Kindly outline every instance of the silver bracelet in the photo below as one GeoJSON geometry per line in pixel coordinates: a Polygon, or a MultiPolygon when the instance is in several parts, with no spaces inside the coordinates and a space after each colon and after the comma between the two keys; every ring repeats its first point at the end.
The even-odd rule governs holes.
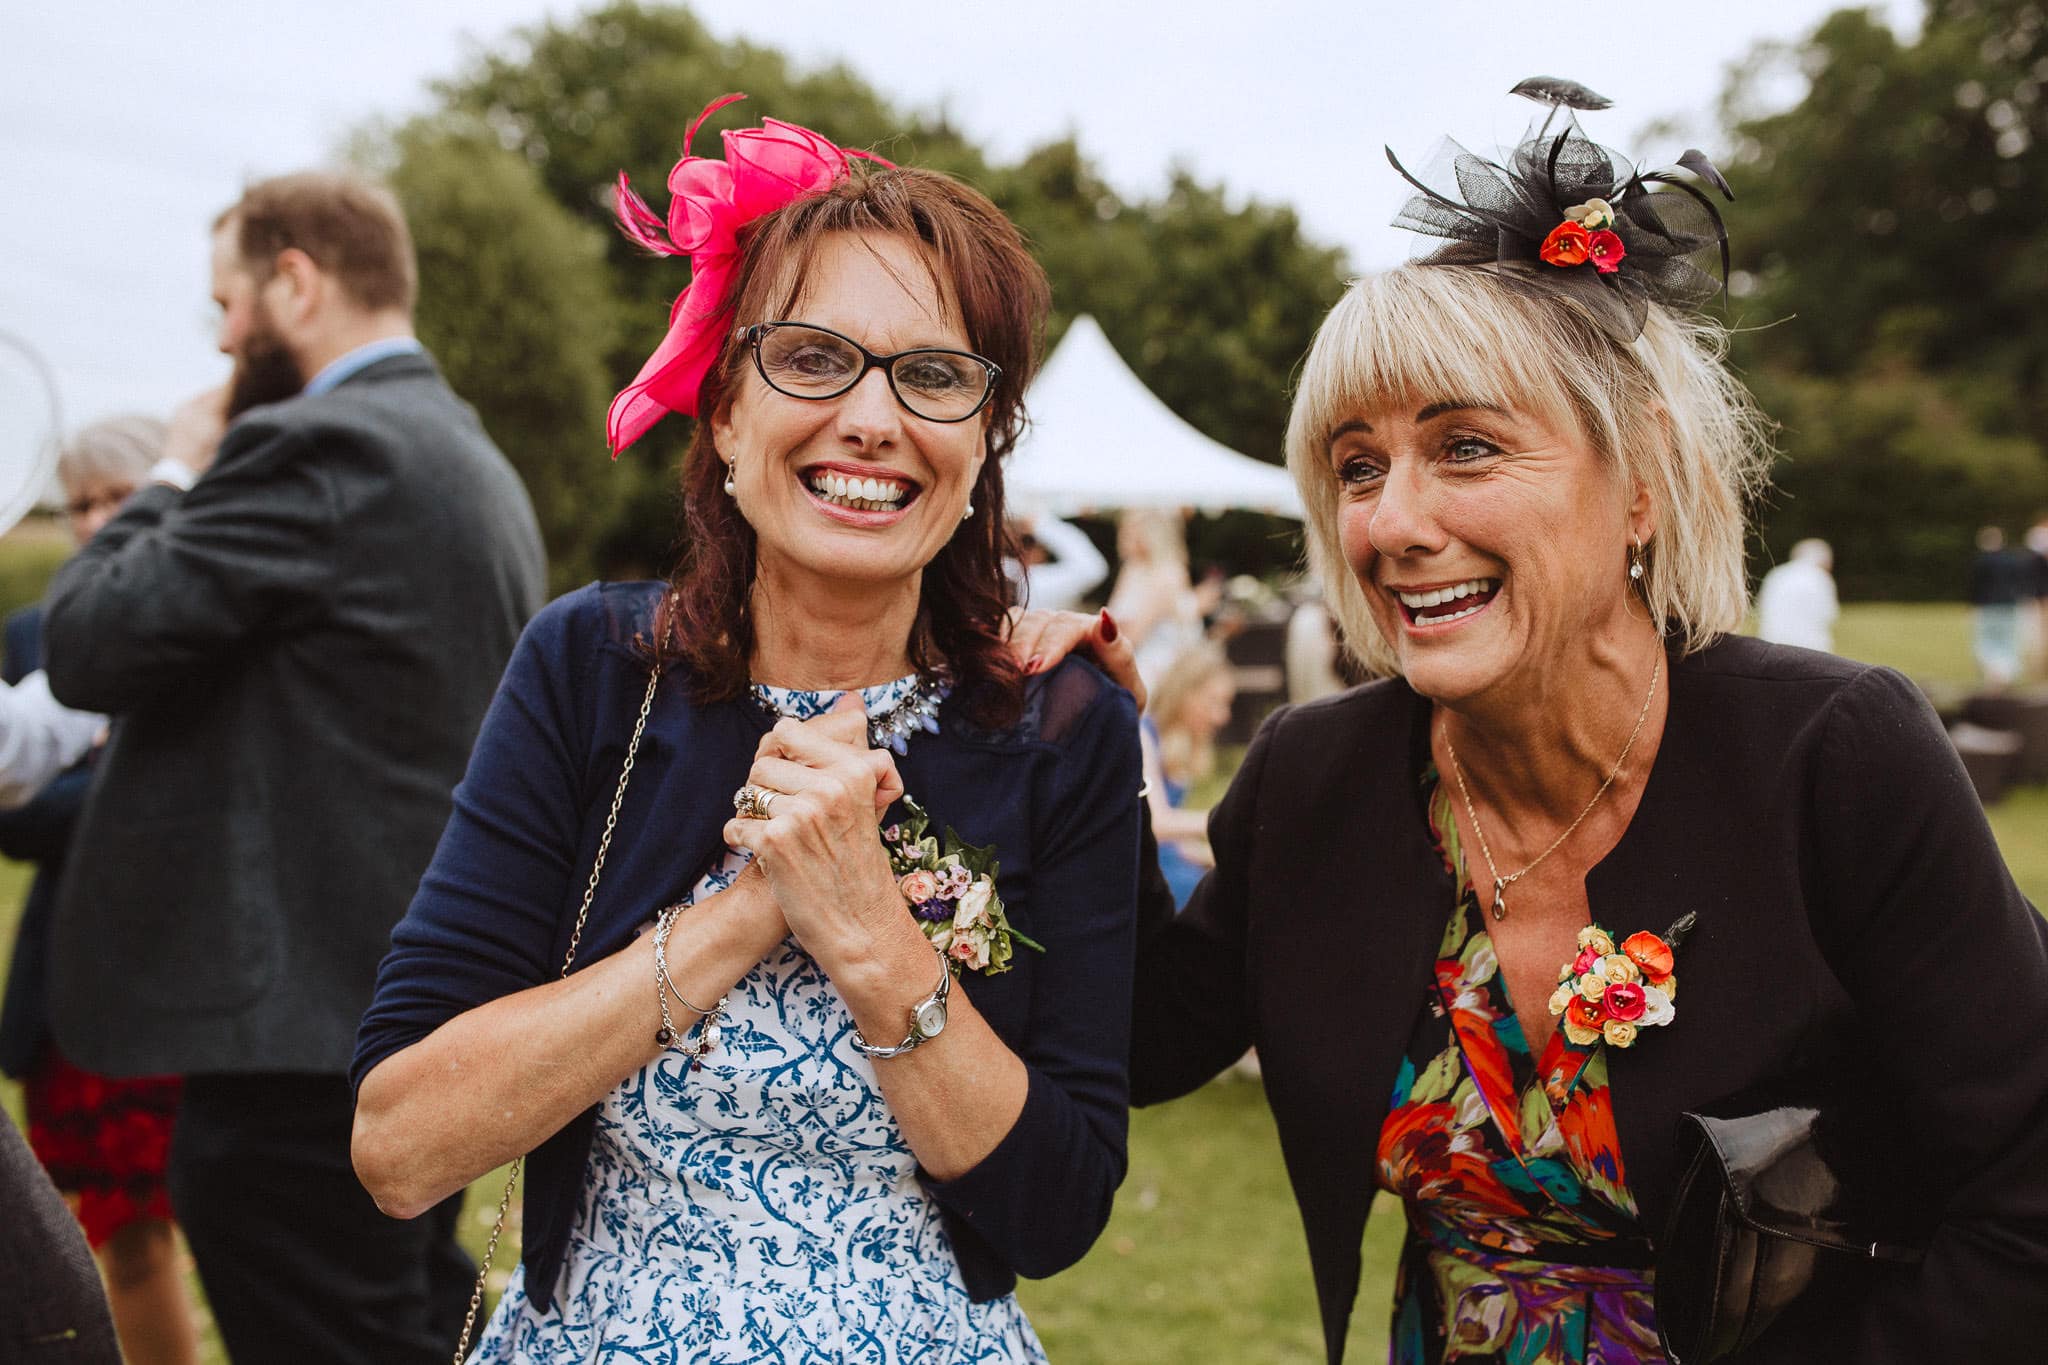
{"type": "Polygon", "coordinates": [[[669,973],[665,953],[668,939],[676,919],[687,904],[679,902],[664,909],[657,918],[654,933],[654,951],[657,994],[661,1023],[655,1034],[655,1042],[662,1048],[683,1051],[690,1059],[689,1067],[694,1068],[717,1047],[724,1022],[724,1011],[730,998],[724,995],[708,1010],[692,1005],[676,987],[669,973]],[[678,1029],[670,1013],[669,1002],[671,996],[685,1009],[700,1016],[696,1042],[682,1042],[683,1030],[678,1029]]]}

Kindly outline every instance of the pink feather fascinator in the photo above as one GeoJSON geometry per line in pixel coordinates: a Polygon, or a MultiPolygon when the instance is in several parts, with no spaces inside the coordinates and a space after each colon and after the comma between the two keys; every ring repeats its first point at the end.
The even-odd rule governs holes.
{"type": "Polygon", "coordinates": [[[759,128],[723,132],[724,161],[693,155],[689,149],[700,127],[718,110],[745,97],[735,92],[714,100],[702,110],[686,131],[682,155],[667,178],[671,201],[665,222],[630,186],[623,171],[616,185],[615,208],[622,231],[633,241],[654,254],[688,256],[691,266],[690,284],[674,303],[666,335],[632,382],[614,398],[608,414],[608,439],[615,458],[669,412],[699,416],[700,389],[730,333],[734,303],[730,294],[740,260],[737,235],[743,226],[800,200],[823,193],[850,173],[850,158],[861,157],[888,167],[891,163],[867,153],[842,149],[812,130],[768,117],[759,128]]]}

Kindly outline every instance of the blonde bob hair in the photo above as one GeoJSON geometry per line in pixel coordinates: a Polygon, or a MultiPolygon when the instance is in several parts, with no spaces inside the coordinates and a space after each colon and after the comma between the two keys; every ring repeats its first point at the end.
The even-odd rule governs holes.
{"type": "Polygon", "coordinates": [[[1616,342],[1571,300],[1518,279],[1512,267],[1416,262],[1357,279],[1321,325],[1304,366],[1286,434],[1287,460],[1305,503],[1308,559],[1353,652],[1375,674],[1396,673],[1394,649],[1382,636],[1338,539],[1339,486],[1328,452],[1332,432],[1344,421],[1391,404],[1452,399],[1530,413],[1582,434],[1617,474],[1617,490],[1647,489],[1656,530],[1643,548],[1646,571],[1636,590],[1662,632],[1681,653],[1692,653],[1741,623],[1747,603],[1744,557],[1747,505],[1767,484],[1771,428],[1725,363],[1725,331],[1703,318],[1679,317],[1652,303],[1641,336],[1631,343],[1616,342]]]}

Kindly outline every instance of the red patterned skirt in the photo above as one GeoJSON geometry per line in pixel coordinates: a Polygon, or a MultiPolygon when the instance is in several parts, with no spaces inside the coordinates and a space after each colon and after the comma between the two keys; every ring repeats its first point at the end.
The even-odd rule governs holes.
{"type": "Polygon", "coordinates": [[[172,1214],[165,1179],[166,1163],[183,1081],[175,1077],[109,1078],[78,1069],[51,1048],[24,1087],[30,1145],[77,1215],[95,1251],[129,1223],[145,1219],[171,1220],[172,1214]]]}

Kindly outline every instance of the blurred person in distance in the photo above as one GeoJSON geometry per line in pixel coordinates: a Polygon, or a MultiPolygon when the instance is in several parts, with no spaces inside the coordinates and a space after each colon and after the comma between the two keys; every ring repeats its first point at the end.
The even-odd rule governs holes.
{"type": "Polygon", "coordinates": [[[1253,575],[1241,575],[1234,580],[1220,563],[1209,563],[1190,576],[1196,611],[1201,619],[1204,634],[1211,638],[1228,639],[1241,632],[1247,621],[1248,609],[1254,604],[1255,598],[1237,598],[1232,589],[1251,584],[1255,594],[1264,592],[1264,585],[1253,575]]]}
{"type": "Polygon", "coordinates": [[[1019,510],[1011,515],[1012,533],[1018,546],[1018,555],[1005,559],[1005,570],[1018,590],[1017,601],[1024,606],[1049,610],[1077,610],[1088,593],[1106,578],[1109,564],[1084,531],[1072,523],[1047,514],[1019,510]]]}
{"type": "Polygon", "coordinates": [[[1178,510],[1167,508],[1131,508],[1123,512],[1118,523],[1117,546],[1120,563],[1106,609],[1136,653],[1139,670],[1149,685],[1182,650],[1203,637],[1203,604],[1190,577],[1184,517],[1178,510]]]}
{"type": "Polygon", "coordinates": [[[2036,676],[2048,677],[2048,510],[2038,515],[2023,537],[2023,547],[2032,557],[2032,623],[2030,664],[2036,676]]]}
{"type": "Polygon", "coordinates": [[[1318,580],[1312,575],[1304,575],[1288,593],[1292,605],[1287,621],[1284,653],[1287,700],[1298,704],[1343,690],[1346,684],[1339,672],[1339,644],[1318,580]]]}
{"type": "Polygon", "coordinates": [[[1214,773],[1214,739],[1229,722],[1236,689],[1230,663],[1221,645],[1204,639],[1186,648],[1165,669],[1151,693],[1141,727],[1148,808],[1158,847],[1158,860],[1178,908],[1184,906],[1214,858],[1207,841],[1207,811],[1183,808],[1190,789],[1214,773]]]}
{"type": "Polygon", "coordinates": [[[143,482],[162,455],[168,434],[168,425],[159,418],[137,415],[107,419],[87,426],[65,444],[59,456],[57,472],[69,526],[75,544],[82,546],[105,525],[143,482]]]}
{"type": "MultiPolygon", "coordinates": [[[[1582,87],[1541,77],[1516,89],[1552,107],[1505,166],[1459,155],[1460,184],[1422,188],[1398,220],[1453,244],[1355,283],[1324,322],[1303,369],[1286,440],[1316,564],[1355,653],[1388,678],[1269,718],[1209,823],[1217,863],[1180,915],[1149,885],[1140,930],[1132,1057],[1133,1098],[1149,1104],[1192,1090],[1256,1044],[1306,1232],[1331,1362],[1342,1358],[1374,1187],[1402,1196],[1408,1218],[1389,1357],[1403,1365],[1481,1358],[1512,1365],[1661,1362],[1653,1288],[1708,1297],[1714,1285],[1652,1285],[1663,1218],[1680,1180],[1679,1118],[1820,1074],[1796,1099],[1841,1106],[1835,1162],[1874,1203],[1934,1228],[1918,1267],[1817,1279],[1738,1360],[1744,1365],[1900,1365],[2024,1352],[2048,1313],[2048,1145],[2048,929],[2014,884],[1950,741],[1919,691],[1894,671],[1733,635],[1746,613],[1743,506],[1767,469],[1766,428],[1721,358],[1724,333],[1691,310],[1715,282],[1672,255],[1726,241],[1712,205],[1628,176],[1567,111],[1605,106],[1582,87]]],[[[1129,680],[1128,658],[1086,617],[1023,621],[1019,647],[1045,659],[1083,643],[1129,680]]],[[[1716,189],[1720,178],[1696,152],[1684,166],[1716,189]]]]}
{"type": "MultiPolygon", "coordinates": [[[[7,675],[0,687],[0,811],[29,803],[53,779],[75,763],[101,738],[107,720],[103,714],[64,706],[51,695],[47,675],[39,668],[39,606],[15,614],[8,631],[7,675]]],[[[101,475],[99,459],[80,465],[76,453],[71,475],[60,474],[70,526],[78,544],[91,537],[133,489],[133,481],[125,475],[101,475]]],[[[163,423],[152,418],[138,417],[90,427],[78,440],[91,435],[88,447],[119,446],[127,456],[143,446],[152,451],[162,446],[163,423]]],[[[118,470],[125,460],[108,460],[105,467],[118,470]]]]}
{"type": "MultiPolygon", "coordinates": [[[[34,1152],[66,1196],[103,1268],[107,1296],[124,1355],[131,1365],[175,1365],[198,1360],[198,1330],[175,1237],[165,1171],[180,1085],[174,1076],[116,1078],[85,1072],[66,1059],[51,1036],[47,999],[49,934],[72,832],[93,776],[89,754],[44,786],[26,806],[0,814],[0,853],[38,868],[21,911],[0,1017],[0,1071],[22,1082],[29,1139],[34,1152]]],[[[81,547],[121,508],[162,454],[168,427],[157,418],[130,415],[90,424],[63,445],[57,470],[72,535],[81,547]]],[[[13,613],[5,623],[4,681],[12,685],[40,665],[42,609],[38,604],[13,613]]]]}
{"type": "Polygon", "coordinates": [[[1977,553],[1971,564],[1968,598],[1972,611],[1973,653],[1987,691],[2001,692],[2018,680],[2024,667],[2022,616],[2034,610],[2035,567],[2029,554],[2007,545],[2003,528],[1985,525],[1976,535],[1977,553]]]}
{"type": "Polygon", "coordinates": [[[1840,611],[1832,569],[1832,550],[1827,541],[1810,537],[1794,544],[1785,563],[1772,567],[1762,578],[1757,597],[1758,637],[1767,641],[1832,653],[1832,630],[1840,611]]]}
{"type": "Polygon", "coordinates": [[[544,560],[534,515],[517,476],[411,334],[417,271],[404,215],[388,191],[349,174],[310,172],[253,182],[213,225],[212,285],[231,382],[180,407],[151,480],[56,574],[45,602],[44,659],[58,696],[117,717],[76,832],[51,935],[51,1023],[66,1056],[97,1073],[186,1077],[168,1168],[174,1202],[226,1351],[235,1359],[373,1363],[443,1360],[465,1311],[473,1268],[455,1239],[458,1199],[409,1225],[384,1218],[355,1179],[347,1149],[352,1100],[345,1069],[378,962],[437,839],[479,722],[521,626],[544,599],[544,560]]]}

